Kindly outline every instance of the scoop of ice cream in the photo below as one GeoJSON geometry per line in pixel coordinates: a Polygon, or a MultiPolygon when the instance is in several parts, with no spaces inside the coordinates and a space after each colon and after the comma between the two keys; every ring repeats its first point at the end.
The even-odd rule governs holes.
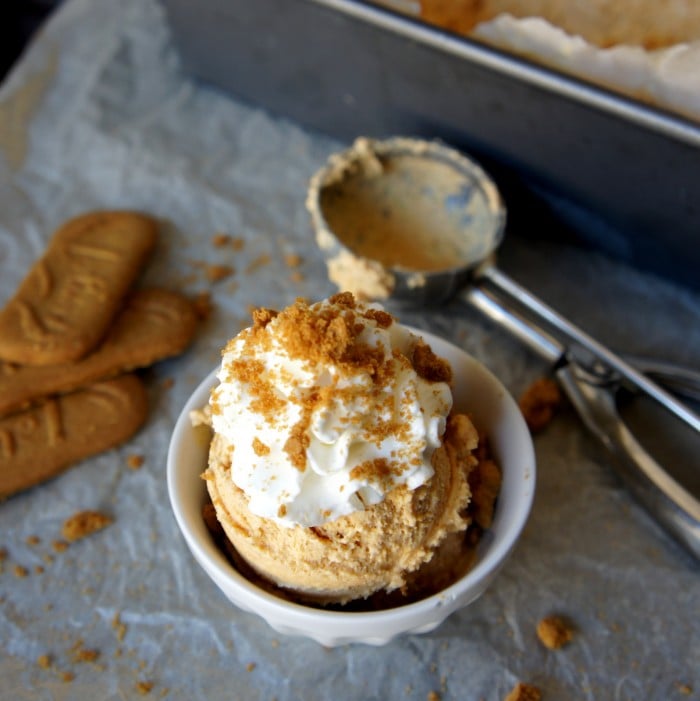
{"type": "Polygon", "coordinates": [[[378,305],[361,303],[345,292],[313,305],[299,301],[279,314],[261,309],[254,314],[255,324],[231,341],[225,348],[218,386],[212,392],[210,404],[214,433],[205,480],[219,520],[237,553],[255,572],[276,585],[292,590],[302,600],[339,603],[402,587],[410,574],[427,562],[447,536],[465,530],[470,493],[467,478],[476,461],[472,454],[478,443],[476,431],[467,416],[451,414],[450,367],[419,338],[397,322],[378,305]]]}
{"type": "MultiPolygon", "coordinates": [[[[458,553],[453,536],[465,530],[468,521],[464,513],[470,494],[466,477],[476,462],[471,453],[478,443],[476,431],[466,415],[456,415],[449,418],[442,445],[432,454],[434,473],[430,480],[413,490],[402,484],[388,492],[384,500],[367,508],[315,527],[285,527],[273,520],[257,516],[250,511],[245,493],[230,479],[232,454],[224,438],[215,434],[210,451],[209,468],[205,474],[208,490],[219,521],[236,552],[253,571],[276,586],[289,591],[301,602],[342,604],[383,591],[389,592],[404,587],[424,564],[432,565],[431,559],[444,543],[450,544],[449,553],[458,553]]],[[[440,579],[446,585],[452,571],[458,571],[459,563],[448,556],[431,569],[430,580],[440,579]]]]}
{"type": "Polygon", "coordinates": [[[220,383],[210,395],[213,430],[226,441],[231,457],[230,479],[246,495],[248,509],[257,516],[274,520],[283,525],[317,526],[383,501],[389,492],[404,484],[410,491],[426,483],[433,476],[432,454],[440,444],[452,403],[449,365],[437,358],[422,341],[375,304],[362,304],[346,293],[312,305],[299,301],[279,314],[261,309],[254,314],[255,325],[241,333],[226,346],[219,375],[220,383]]]}

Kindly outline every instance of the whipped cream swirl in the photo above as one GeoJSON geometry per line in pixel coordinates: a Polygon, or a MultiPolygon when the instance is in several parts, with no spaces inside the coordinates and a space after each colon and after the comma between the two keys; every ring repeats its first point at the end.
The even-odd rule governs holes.
{"type": "Polygon", "coordinates": [[[231,479],[248,496],[248,508],[256,515],[290,526],[316,526],[380,502],[389,491],[402,484],[413,490],[432,477],[431,455],[439,445],[452,404],[448,363],[436,357],[421,339],[399,324],[377,304],[362,304],[346,292],[310,306],[300,300],[280,313],[257,310],[254,326],[241,332],[224,350],[218,385],[211,393],[212,426],[231,446],[231,479]]]}

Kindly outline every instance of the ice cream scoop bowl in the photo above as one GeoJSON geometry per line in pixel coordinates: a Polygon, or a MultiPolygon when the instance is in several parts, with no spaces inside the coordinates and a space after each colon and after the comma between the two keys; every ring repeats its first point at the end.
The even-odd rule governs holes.
{"type": "Polygon", "coordinates": [[[440,143],[397,137],[383,142],[360,138],[346,151],[333,155],[311,180],[307,196],[307,207],[311,216],[318,244],[326,257],[330,277],[339,287],[368,297],[414,304],[435,304],[449,299],[464,283],[471,270],[490,256],[502,240],[506,215],[498,188],[478,164],[440,143]]]}
{"type": "Polygon", "coordinates": [[[474,601],[486,590],[508,558],[520,536],[531,507],[535,485],[535,459],[531,438],[517,405],[497,379],[483,366],[462,350],[432,335],[414,330],[430,345],[435,353],[449,361],[453,370],[455,407],[472,415],[476,426],[488,436],[495,457],[502,471],[503,479],[492,526],[484,535],[478,548],[474,565],[468,573],[440,592],[417,602],[384,610],[363,612],[323,609],[291,602],[265,590],[239,572],[215,542],[202,517],[202,509],[208,498],[201,474],[206,468],[210,437],[205,428],[192,426],[190,412],[205,405],[217,380],[213,371],[194,391],[177,421],[170,444],[167,469],[170,503],[188,548],[207,574],[236,607],[260,616],[279,633],[308,637],[326,646],[359,643],[382,645],[402,634],[427,632],[435,628],[452,613],[474,601]]]}

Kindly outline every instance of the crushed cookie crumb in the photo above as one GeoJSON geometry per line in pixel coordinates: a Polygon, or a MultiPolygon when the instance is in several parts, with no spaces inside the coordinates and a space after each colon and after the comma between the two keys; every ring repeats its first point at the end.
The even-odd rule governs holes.
{"type": "Polygon", "coordinates": [[[299,255],[294,253],[289,254],[285,255],[284,259],[287,266],[291,268],[295,268],[302,264],[302,259],[299,255]]]}
{"type": "Polygon", "coordinates": [[[0,548],[0,563],[4,562],[7,559],[8,555],[8,551],[4,548],[0,548]]]}
{"type": "Polygon", "coordinates": [[[231,246],[234,251],[240,251],[244,248],[245,242],[242,238],[238,237],[233,237],[230,242],[231,246]]]}
{"type": "Polygon", "coordinates": [[[148,695],[152,690],[155,684],[151,681],[138,681],[135,686],[136,691],[141,695],[148,695]]]}
{"type": "Polygon", "coordinates": [[[91,510],[87,510],[77,513],[67,519],[64,523],[62,529],[62,537],[68,541],[72,542],[86,537],[106,527],[111,524],[113,520],[109,517],[100,512],[91,510]]]}
{"type": "Polygon", "coordinates": [[[208,280],[213,283],[218,282],[232,275],[235,271],[233,267],[222,264],[208,264],[205,269],[205,273],[208,280]]]}
{"type": "Polygon", "coordinates": [[[262,267],[269,264],[271,261],[271,255],[265,253],[258,256],[249,263],[245,270],[245,274],[250,274],[262,267]]]}
{"type": "Polygon", "coordinates": [[[229,235],[222,233],[218,233],[212,236],[211,242],[214,247],[221,247],[225,246],[230,243],[231,238],[229,235]]]}
{"type": "Polygon", "coordinates": [[[116,612],[112,620],[111,626],[115,630],[117,639],[119,642],[123,641],[124,637],[126,633],[126,625],[121,621],[119,612],[116,612]]]}
{"type": "Polygon", "coordinates": [[[34,546],[39,545],[41,541],[39,537],[35,535],[31,535],[26,538],[25,543],[29,546],[34,546]]]}
{"type": "Polygon", "coordinates": [[[559,388],[555,381],[549,378],[540,378],[531,384],[520,397],[518,402],[520,409],[531,432],[536,433],[542,431],[552,420],[561,405],[562,399],[559,388]]]}
{"type": "Polygon", "coordinates": [[[430,691],[427,695],[426,700],[429,701],[440,701],[440,697],[438,693],[434,691],[430,691]]]}
{"type": "Polygon", "coordinates": [[[573,626],[563,616],[552,615],[542,618],[537,625],[537,635],[543,645],[549,649],[559,649],[571,641],[574,634],[573,626]]]}
{"type": "Polygon", "coordinates": [[[248,672],[252,672],[256,667],[256,663],[254,662],[249,662],[246,666],[246,671],[248,672]]]}
{"type": "Polygon", "coordinates": [[[252,318],[254,323],[254,327],[261,328],[265,327],[278,315],[277,311],[265,308],[252,309],[252,318]]]}
{"type": "Polygon", "coordinates": [[[300,283],[304,281],[305,279],[304,275],[299,271],[294,270],[290,275],[289,278],[292,283],[300,283]]]}
{"type": "Polygon", "coordinates": [[[331,304],[349,308],[350,309],[355,309],[357,305],[353,294],[349,292],[338,292],[329,297],[327,301],[331,304]]]}
{"type": "Polygon", "coordinates": [[[64,671],[59,674],[60,679],[65,683],[70,683],[74,681],[75,679],[75,675],[73,672],[69,671],[64,671]]]}
{"type": "Polygon", "coordinates": [[[101,653],[97,650],[83,647],[83,641],[79,639],[71,649],[74,662],[79,663],[94,663],[99,657],[101,653]]]}
{"type": "Polygon", "coordinates": [[[452,371],[448,362],[435,354],[427,343],[420,340],[415,346],[413,350],[412,361],[413,366],[417,374],[424,379],[431,382],[450,382],[452,378],[452,371]]]}
{"type": "Polygon", "coordinates": [[[47,654],[42,654],[37,659],[37,665],[43,669],[47,669],[51,667],[52,662],[51,657],[47,654]]]}
{"type": "MultiPolygon", "coordinates": [[[[474,470],[469,471],[468,481],[472,495],[472,499],[469,510],[475,524],[485,530],[491,527],[495,510],[495,504],[501,489],[502,481],[502,473],[497,464],[491,458],[481,458],[474,470]]],[[[478,443],[482,445],[486,442],[480,438],[478,443]]]]}
{"type": "Polygon", "coordinates": [[[13,572],[16,578],[26,578],[29,574],[28,570],[24,567],[20,565],[14,565],[13,572]]]}
{"type": "Polygon", "coordinates": [[[211,300],[211,295],[209,291],[202,291],[197,293],[191,301],[196,315],[200,321],[206,321],[211,315],[213,311],[213,304],[211,300]]]}
{"type": "Polygon", "coordinates": [[[66,542],[62,540],[54,540],[52,544],[54,551],[59,552],[63,552],[69,547],[67,542],[66,542]]]}
{"type": "Polygon", "coordinates": [[[34,573],[38,575],[43,574],[44,572],[44,567],[40,565],[36,565],[34,568],[34,573]]]}
{"type": "Polygon", "coordinates": [[[693,687],[688,684],[680,682],[676,682],[676,687],[679,692],[684,695],[689,696],[693,694],[693,687]]]}
{"type": "Polygon", "coordinates": [[[271,451],[270,447],[265,444],[259,439],[256,437],[254,437],[252,443],[252,448],[256,455],[260,456],[264,456],[269,455],[271,451]]]}
{"type": "Polygon", "coordinates": [[[306,452],[310,443],[310,439],[306,432],[306,422],[301,422],[292,428],[289,436],[285,442],[283,449],[288,455],[292,465],[301,472],[305,471],[306,465],[306,452]]]}
{"type": "Polygon", "coordinates": [[[387,487],[392,485],[395,477],[400,476],[404,467],[390,461],[385,458],[376,458],[361,463],[352,468],[349,475],[352,480],[372,480],[387,487]]]}
{"type": "Polygon", "coordinates": [[[383,310],[373,309],[368,309],[363,316],[376,322],[379,327],[385,329],[390,327],[393,323],[394,319],[389,313],[383,310]]]}
{"type": "Polygon", "coordinates": [[[127,467],[132,470],[137,470],[141,468],[144,462],[144,456],[137,454],[130,454],[126,459],[127,467]]]}
{"type": "Polygon", "coordinates": [[[541,697],[541,692],[539,688],[533,685],[520,682],[519,681],[505,698],[504,701],[540,701],[541,697]]]}

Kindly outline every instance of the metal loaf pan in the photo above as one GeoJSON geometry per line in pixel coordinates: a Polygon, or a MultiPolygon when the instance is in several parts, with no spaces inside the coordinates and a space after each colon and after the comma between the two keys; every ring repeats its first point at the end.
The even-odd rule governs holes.
{"type": "Polygon", "coordinates": [[[348,141],[359,135],[382,137],[401,134],[441,139],[474,155],[494,175],[508,202],[511,229],[522,235],[570,237],[632,264],[700,290],[700,126],[661,111],[379,7],[351,0],[163,0],[183,62],[192,75],[233,95],[312,128],[348,141]]]}

